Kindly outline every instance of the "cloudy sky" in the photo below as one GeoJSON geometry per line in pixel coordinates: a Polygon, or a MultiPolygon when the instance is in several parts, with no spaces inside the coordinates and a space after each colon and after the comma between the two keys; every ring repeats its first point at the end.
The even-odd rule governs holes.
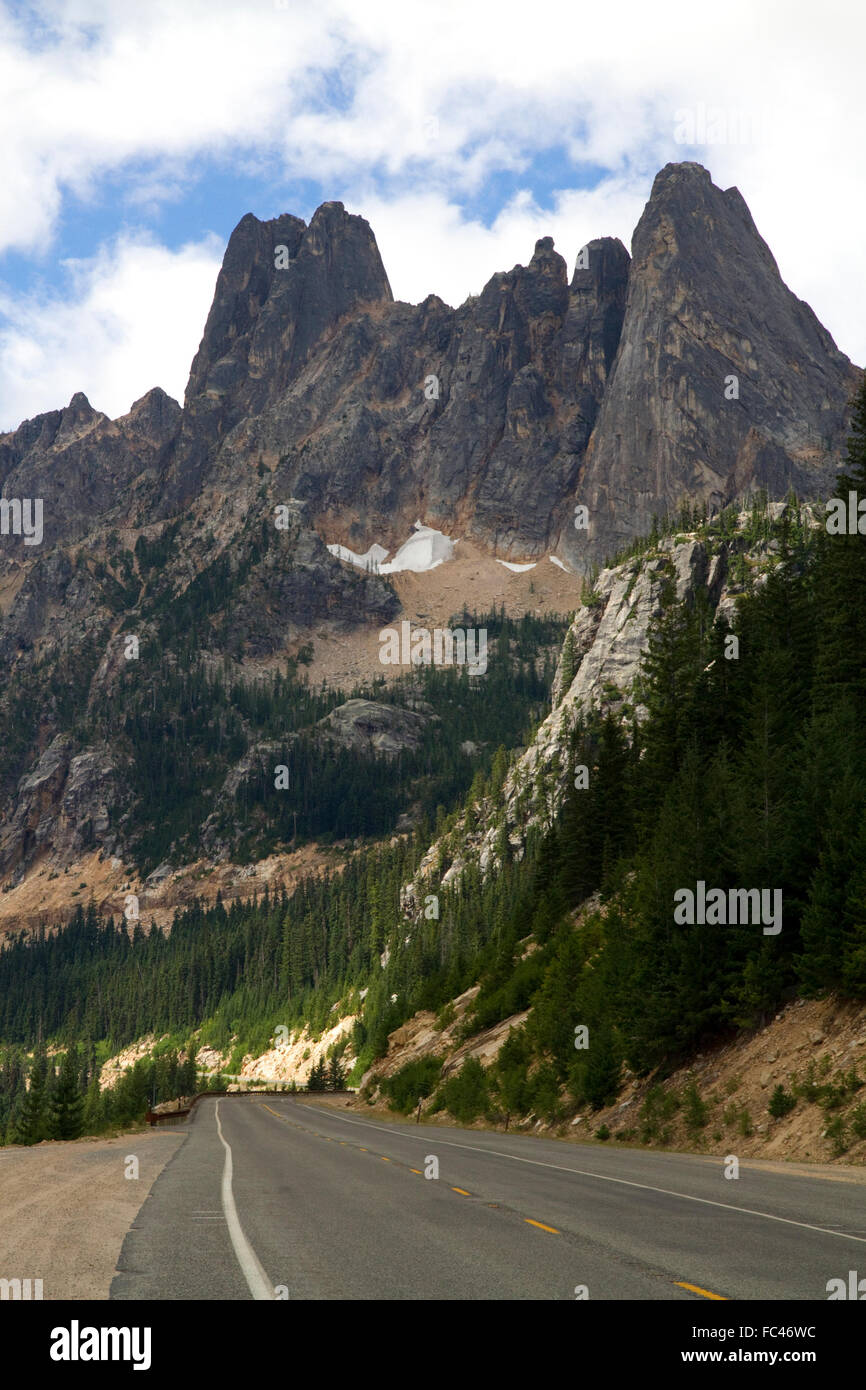
{"type": "Polygon", "coordinates": [[[734,0],[712,6],[689,0],[627,0],[592,6],[557,0],[537,6],[503,0],[135,0],[0,1],[0,431],[66,403],[77,389],[113,417],[156,384],[180,398],[199,341],[226,239],[245,211],[266,218],[289,211],[307,220],[320,202],[338,198],[373,225],[395,297],[416,302],[432,291],[453,305],[479,290],[494,271],[529,261],[536,238],[550,233],[571,267],[581,245],[594,236],[618,235],[627,245],[658,168],[670,160],[698,159],[721,187],[739,186],[791,289],[810,303],[845,353],[866,363],[863,255],[866,179],[863,60],[866,12],[851,0],[734,0]]]}

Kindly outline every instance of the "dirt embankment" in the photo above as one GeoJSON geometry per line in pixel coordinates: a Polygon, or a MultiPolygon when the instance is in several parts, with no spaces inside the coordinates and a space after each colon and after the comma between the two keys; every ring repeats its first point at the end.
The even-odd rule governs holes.
{"type": "Polygon", "coordinates": [[[183,1132],[157,1129],[108,1139],[82,1139],[71,1142],[48,1142],[31,1147],[8,1147],[0,1150],[0,1278],[42,1280],[43,1300],[72,1300],[107,1299],[122,1241],[157,1177],[182,1141],[183,1132]]]}
{"type": "Polygon", "coordinates": [[[866,1006],[829,999],[792,1002],[762,1029],[705,1051],[650,1092],[653,1083],[630,1078],[617,1103],[594,1114],[584,1114],[577,1130],[594,1133],[605,1124],[613,1138],[715,1153],[843,1163],[866,1164],[866,1006]],[[778,1086],[782,1088],[788,1113],[773,1115],[769,1106],[778,1086]]]}
{"type": "MultiPolygon", "coordinates": [[[[637,1078],[627,1071],[617,1101],[597,1111],[583,1109],[577,1114],[563,1091],[565,1119],[552,1123],[534,1115],[510,1122],[510,1129],[584,1141],[597,1139],[667,1149],[788,1161],[794,1160],[845,1165],[866,1165],[866,1007],[830,999],[792,1002],[763,1028],[711,1047],[665,1079],[637,1078]]],[[[363,1113],[391,1113],[373,1078],[388,1077],[425,1054],[442,1056],[444,1076],[454,1073],[471,1054],[490,1067],[512,1027],[520,1027],[527,1014],[516,1015],[464,1041],[457,1030],[478,990],[474,987],[454,1001],[453,1017],[446,1028],[437,1030],[433,1013],[420,1012],[390,1035],[388,1053],[364,1077],[372,1106],[358,1096],[350,1104],[363,1113]]],[[[429,1114],[430,1100],[422,1105],[422,1117],[448,1124],[445,1113],[429,1114]]],[[[490,1128],[490,1122],[478,1119],[476,1128],[490,1128]]]]}

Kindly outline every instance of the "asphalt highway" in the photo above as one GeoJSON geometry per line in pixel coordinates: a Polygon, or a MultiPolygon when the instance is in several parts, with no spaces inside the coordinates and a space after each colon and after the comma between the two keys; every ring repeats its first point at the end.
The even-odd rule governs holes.
{"type": "Polygon", "coordinates": [[[196,1106],[185,1141],[158,1178],[125,1238],[109,1296],[119,1300],[372,1299],[399,1300],[687,1300],[722,1299],[827,1300],[827,1281],[866,1266],[866,1184],[830,1172],[820,1176],[743,1162],[738,1179],[726,1178],[723,1159],[570,1144],[526,1136],[381,1121],[302,1099],[248,1095],[206,1099],[196,1106]]]}

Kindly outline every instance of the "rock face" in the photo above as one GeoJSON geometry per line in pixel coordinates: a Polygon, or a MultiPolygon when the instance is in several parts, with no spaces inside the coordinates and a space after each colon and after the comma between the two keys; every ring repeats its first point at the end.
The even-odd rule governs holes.
{"type": "Polygon", "coordinates": [[[182,417],[180,406],[158,387],[135,403],[128,414],[114,421],[92,408],[83,393],[75,393],[66,409],[53,411],[23,423],[15,432],[0,435],[0,490],[5,498],[43,499],[44,537],[39,547],[28,547],[22,536],[4,535],[0,541],[0,571],[14,558],[20,561],[44,554],[53,545],[87,536],[97,520],[106,525],[123,524],[131,514],[145,512],[154,499],[156,479],[165,472],[182,417]]]}
{"type": "Polygon", "coordinates": [[[550,237],[539,239],[528,265],[493,275],[479,295],[453,310],[432,295],[418,307],[394,302],[368,225],[336,204],[325,204],[307,228],[295,218],[244,219],[232,236],[203,342],[191,372],[177,457],[164,494],[174,504],[198,486],[224,489],[257,460],[269,470],[269,490],[305,500],[310,523],[327,539],[363,553],[374,540],[399,545],[415,520],[472,537],[504,558],[532,558],[555,548],[582,571],[688,498],[721,506],[758,487],[779,498],[792,486],[805,496],[822,496],[835,475],[856,374],[809,309],[786,288],[738,190],[716,188],[702,166],[686,163],[662,169],[634,236],[632,259],[617,240],[599,238],[582,247],[571,279],[550,237]],[[589,508],[589,531],[573,526],[576,504],[589,508]],[[275,250],[282,245],[285,266],[275,270],[275,250]]]}
{"type": "MultiPolygon", "coordinates": [[[[573,675],[566,685],[562,656],[554,679],[551,711],[539,726],[534,739],[510,769],[495,805],[488,800],[476,806],[477,829],[468,831],[464,820],[457,827],[459,852],[450,871],[437,882],[454,883],[469,866],[478,866],[482,875],[496,871],[499,861],[501,831],[507,832],[515,859],[522,856],[528,827],[548,820],[560,804],[566,784],[568,742],[575,724],[612,709],[621,713],[626,703],[640,720],[648,713],[640,702],[640,674],[652,624],[662,611],[663,589],[669,582],[677,603],[691,603],[702,593],[715,617],[730,621],[743,586],[735,576],[734,556],[744,557],[754,569],[754,585],[760,587],[778,558],[771,541],[748,546],[742,533],[749,520],[748,512],[738,516],[738,532],[723,541],[716,536],[711,543],[698,535],[666,536],[643,556],[600,571],[591,601],[579,609],[569,629],[573,675]]],[[[418,913],[443,856],[450,857],[451,845],[437,840],[428,848],[415,879],[402,889],[402,902],[408,917],[418,913]]],[[[822,524],[817,510],[803,504],[798,517],[808,527],[822,524]]],[[[766,510],[771,521],[783,520],[786,504],[769,504],[766,510]]]]}
{"type": "Polygon", "coordinates": [[[738,189],[719,190],[699,164],[669,164],[657,175],[649,202],[634,233],[624,322],[616,361],[587,454],[580,494],[590,513],[589,543],[578,533],[565,537],[564,554],[578,565],[585,552],[598,561],[634,535],[650,530],[652,515],[674,512],[682,499],[705,499],[718,508],[759,486],[778,499],[792,486],[801,496],[820,497],[832,484],[844,435],[847,404],[856,382],[851,366],[809,308],[787,289],[738,189]]]}
{"type": "Polygon", "coordinates": [[[191,368],[185,399],[189,404],[206,395],[222,406],[224,428],[232,419],[256,412],[282,392],[322,339],[343,319],[363,306],[391,302],[393,298],[372,231],[364,219],[345,213],[342,203],[325,203],[317,210],[308,228],[300,219],[286,215],[264,223],[247,213],[230,238],[202,341],[191,368]]]}
{"type": "MultiPolygon", "coordinates": [[[[547,237],[538,242],[529,265],[493,276],[479,296],[453,311],[432,295],[418,307],[389,301],[386,280],[367,273],[368,297],[343,315],[338,331],[303,329],[304,350],[279,369],[282,389],[275,394],[256,382],[242,387],[253,413],[229,433],[210,477],[220,485],[259,458],[273,471],[272,494],[302,498],[313,525],[328,539],[364,552],[373,539],[400,544],[419,515],[433,526],[475,536],[505,556],[542,554],[560,532],[616,349],[626,292],[628,255],[618,241],[594,242],[588,270],[577,270],[569,286],[565,262],[547,237]]],[[[256,319],[275,337],[293,273],[275,271],[269,298],[256,319]]],[[[186,402],[197,418],[218,408],[190,395],[201,387],[203,373],[194,365],[186,402]]],[[[298,277],[304,274],[303,246],[297,257],[298,277]]]]}
{"type": "Polygon", "coordinates": [[[416,750],[420,745],[421,737],[428,720],[424,715],[399,706],[358,698],[347,701],[330,712],[317,727],[339,747],[367,753],[372,752],[394,756],[404,750],[416,750]]]}
{"type": "Polygon", "coordinates": [[[251,657],[267,657],[299,641],[313,629],[325,623],[337,633],[357,627],[360,621],[387,624],[399,610],[399,601],[386,581],[374,575],[362,574],[336,562],[316,532],[299,525],[285,547],[273,547],[239,587],[231,612],[230,633],[236,649],[251,657]]]}
{"type": "MultiPolygon", "coordinates": [[[[616,239],[596,239],[580,250],[572,278],[549,236],[538,241],[528,265],[493,275],[480,294],[454,310],[432,295],[417,307],[394,301],[371,228],[339,203],[323,203],[308,225],[288,214],[264,222],[246,214],[232,234],[181,409],[156,389],[121,419],[109,422],[82,397],[0,438],[0,481],[4,496],[45,497],[45,545],[86,535],[93,525],[140,527],[180,514],[215,515],[230,499],[237,514],[262,492],[274,505],[291,497],[306,503],[306,522],[324,538],[363,553],[374,540],[399,545],[415,520],[473,538],[503,558],[533,558],[555,548],[582,570],[688,497],[721,505],[757,486],[780,498],[792,485],[804,495],[821,496],[835,474],[856,374],[809,309],[786,288],[739,192],[716,188],[703,167],[686,162],[662,169],[634,236],[632,259],[616,239]],[[577,503],[589,508],[589,531],[573,526],[577,503]]],[[[30,558],[22,540],[9,537],[2,555],[30,558]]]]}
{"type": "Polygon", "coordinates": [[[127,796],[123,772],[112,750],[104,745],[74,753],[72,739],[61,734],[51,742],[33,770],[20,781],[13,817],[0,827],[0,861],[5,871],[19,870],[36,854],[50,850],[50,861],[61,866],[100,844],[110,853],[112,844],[110,830],[112,809],[118,812],[127,796]]]}
{"type": "MultiPolygon", "coordinates": [[[[245,215],[231,236],[182,407],[155,387],[112,422],[82,395],[0,437],[0,719],[16,730],[32,709],[29,734],[0,746],[0,875],[46,845],[75,839],[52,790],[49,820],[38,787],[61,773],[83,826],[100,827],[115,797],[102,751],[57,742],[92,701],[106,700],[124,668],[122,636],[133,631],[158,650],[171,608],[193,591],[191,641],[215,659],[259,660],[298,655],[311,636],[392,622],[400,603],[384,577],[352,571],[326,549],[337,542],[362,555],[376,542],[397,548],[418,521],[512,561],[556,551],[582,572],[685,498],[719,506],[759,486],[778,499],[792,486],[806,496],[825,496],[841,457],[856,372],[809,309],[785,287],[737,189],[719,190],[701,166],[681,163],[661,170],[633,240],[633,258],[614,238],[595,239],[579,250],[572,276],[549,236],[539,239],[528,263],[493,275],[480,293],[453,309],[432,294],[419,306],[394,301],[371,228],[339,203],[323,203],[308,224],[288,214],[264,222],[245,215]],[[39,499],[43,511],[38,545],[7,524],[22,499],[39,499]],[[576,505],[588,508],[588,531],[574,528],[576,505]],[[276,508],[291,512],[291,524],[276,531],[276,508]]],[[[615,606],[581,616],[573,640],[586,644],[597,617],[605,640],[618,632],[598,676],[620,686],[640,653],[641,623],[615,606]]],[[[723,579],[693,553],[682,582],[719,586],[723,579]]],[[[368,737],[351,719],[335,737],[368,737]]],[[[649,603],[653,583],[644,575],[635,592],[649,603]]],[[[587,647],[582,679],[589,682],[595,657],[587,647]]]]}

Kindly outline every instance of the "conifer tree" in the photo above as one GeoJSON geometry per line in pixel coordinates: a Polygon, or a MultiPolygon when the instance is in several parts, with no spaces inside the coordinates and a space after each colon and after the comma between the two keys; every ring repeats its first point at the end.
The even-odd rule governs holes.
{"type": "Polygon", "coordinates": [[[331,1057],[327,1075],[327,1084],[329,1088],[334,1091],[342,1090],[345,1084],[345,1072],[339,1057],[336,1053],[331,1057]]]}
{"type": "Polygon", "coordinates": [[[47,1076],[47,1061],[44,1050],[40,1048],[35,1053],[30,1073],[28,1089],[20,1110],[13,1132],[13,1143],[31,1145],[37,1143],[46,1136],[47,1126],[47,1105],[46,1098],[47,1076]]]}
{"type": "Polygon", "coordinates": [[[50,1111],[49,1126],[53,1138],[64,1140],[76,1139],[81,1135],[83,1124],[83,1099],[79,1085],[80,1064],[77,1046],[71,1045],[65,1053],[58,1078],[50,1098],[49,1107],[50,1111]]]}

